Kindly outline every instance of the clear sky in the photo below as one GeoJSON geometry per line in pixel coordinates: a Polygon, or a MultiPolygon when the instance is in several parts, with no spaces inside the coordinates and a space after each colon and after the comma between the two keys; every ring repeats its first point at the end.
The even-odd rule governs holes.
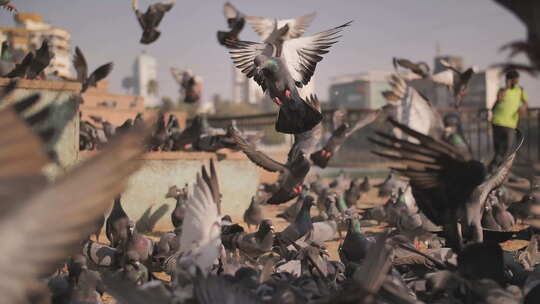
{"type": "MultiPolygon", "coordinates": [[[[317,92],[325,101],[331,77],[371,70],[392,70],[391,57],[396,56],[427,61],[431,66],[437,40],[440,44],[442,53],[463,55],[466,65],[475,65],[482,68],[505,60],[506,54],[498,52],[498,48],[505,43],[525,37],[525,28],[515,17],[490,0],[452,0],[436,1],[414,0],[381,0],[375,1],[339,0],[230,0],[234,5],[248,15],[275,17],[292,17],[316,11],[318,15],[307,33],[315,33],[354,19],[353,25],[345,31],[340,41],[317,67],[316,76],[317,92]]],[[[216,30],[226,30],[226,23],[222,13],[223,1],[213,0],[178,0],[173,10],[166,15],[160,27],[163,36],[149,47],[138,44],[141,31],[131,9],[131,0],[11,0],[21,11],[41,13],[48,23],[68,29],[72,34],[72,46],[79,45],[85,53],[91,69],[108,61],[114,61],[115,67],[109,79],[114,90],[121,91],[121,79],[131,74],[134,57],[144,50],[158,59],[160,84],[163,96],[177,97],[177,88],[169,73],[169,67],[190,68],[204,78],[207,99],[217,92],[227,99],[231,97],[231,62],[225,49],[216,42],[216,30]]],[[[540,88],[538,80],[524,76],[521,83],[529,92],[531,104],[540,105],[540,88]]],[[[14,25],[10,14],[2,10],[0,16],[0,25],[14,25]]],[[[240,39],[258,41],[254,33],[247,25],[240,39]]],[[[156,0],[139,0],[139,6],[144,9],[156,0]]]]}

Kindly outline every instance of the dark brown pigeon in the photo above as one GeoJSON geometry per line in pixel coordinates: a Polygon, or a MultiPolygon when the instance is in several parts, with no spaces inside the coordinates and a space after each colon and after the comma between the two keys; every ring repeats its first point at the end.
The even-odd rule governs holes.
{"type": "Polygon", "coordinates": [[[77,75],[77,80],[82,84],[81,93],[83,93],[90,87],[96,87],[99,81],[105,78],[109,75],[113,68],[113,63],[111,62],[105,64],[99,67],[95,70],[88,76],[88,67],[87,62],[81,50],[76,46],[75,53],[73,60],[73,65],[76,71],[77,75]]]}
{"type": "Polygon", "coordinates": [[[113,207],[106,221],[106,235],[112,247],[115,248],[119,247],[121,244],[127,241],[129,229],[129,223],[130,219],[124,210],[121,204],[121,198],[119,195],[114,201],[113,207]]]}
{"type": "Polygon", "coordinates": [[[171,10],[175,3],[174,1],[168,2],[163,2],[150,5],[147,10],[144,14],[138,9],[137,0],[132,0],[132,7],[134,11],[138,21],[143,30],[143,33],[141,38],[140,43],[145,44],[150,44],[156,41],[160,37],[161,33],[157,28],[161,22],[165,14],[171,10]]]}

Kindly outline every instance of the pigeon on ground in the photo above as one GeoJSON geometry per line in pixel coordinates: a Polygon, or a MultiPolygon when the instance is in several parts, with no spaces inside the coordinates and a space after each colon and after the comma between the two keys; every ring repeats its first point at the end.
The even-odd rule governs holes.
{"type": "Polygon", "coordinates": [[[394,193],[398,193],[397,192],[400,187],[403,191],[407,185],[407,183],[406,182],[399,179],[394,172],[391,171],[387,177],[386,177],[385,181],[380,184],[376,185],[373,186],[377,188],[378,188],[378,197],[381,198],[385,198],[390,196],[394,193]]]}
{"type": "Polygon", "coordinates": [[[245,211],[243,217],[244,222],[248,225],[248,230],[251,230],[252,225],[256,226],[256,227],[260,225],[260,224],[263,219],[263,213],[262,209],[260,205],[259,198],[253,197],[252,196],[251,202],[249,206],[245,211]]]}
{"type": "Polygon", "coordinates": [[[176,186],[171,186],[165,197],[166,198],[172,198],[176,199],[176,204],[174,209],[171,214],[171,221],[174,227],[177,228],[181,227],[184,219],[187,199],[188,199],[188,188],[187,184],[181,189],[176,186]]]}
{"type": "Polygon", "coordinates": [[[130,221],[128,225],[128,235],[126,241],[122,244],[122,252],[123,256],[122,265],[123,266],[130,261],[129,252],[134,251],[137,255],[139,261],[146,264],[146,265],[150,266],[150,259],[153,255],[154,245],[152,241],[141,234],[137,230],[133,221],[130,221]]]}
{"type": "Polygon", "coordinates": [[[280,204],[285,203],[299,195],[302,191],[303,182],[310,168],[310,163],[304,156],[302,153],[297,153],[297,155],[291,156],[291,154],[287,164],[282,164],[272,159],[262,152],[256,149],[254,145],[246,141],[237,131],[233,131],[232,136],[239,147],[252,162],[266,170],[272,172],[280,172],[280,177],[278,181],[279,187],[277,191],[268,199],[266,203],[271,204],[280,204]]]}
{"type": "Polygon", "coordinates": [[[527,29],[527,40],[512,42],[502,47],[502,50],[510,49],[510,58],[520,53],[525,53],[529,60],[530,65],[521,64],[512,62],[500,64],[501,67],[506,70],[515,69],[524,70],[534,75],[540,70],[540,30],[538,26],[537,21],[540,15],[540,3],[533,0],[518,1],[506,0],[495,0],[497,3],[513,13],[524,24],[527,29]]]}
{"type": "Polygon", "coordinates": [[[113,207],[106,221],[106,235],[112,247],[116,248],[126,241],[127,241],[129,229],[129,222],[130,220],[127,214],[124,210],[121,204],[121,198],[120,196],[114,199],[113,207]]]}
{"type": "Polygon", "coordinates": [[[197,173],[196,182],[194,185],[193,193],[188,194],[188,201],[186,205],[186,212],[182,226],[182,234],[180,238],[180,245],[179,254],[183,254],[179,262],[180,263],[189,261],[191,265],[196,265],[203,274],[207,274],[214,263],[220,254],[221,242],[221,236],[220,198],[219,185],[213,161],[211,159],[210,164],[210,174],[208,174],[206,167],[202,166],[201,173],[197,173]]]}
{"type": "Polygon", "coordinates": [[[279,213],[276,217],[285,219],[286,221],[291,222],[295,219],[303,204],[303,201],[306,195],[305,190],[303,190],[301,194],[300,194],[295,202],[288,207],[281,213],[279,213]]]}
{"type": "Polygon", "coordinates": [[[77,254],[72,257],[68,265],[69,276],[68,277],[69,287],[70,291],[66,300],[70,303],[78,303],[101,304],[101,297],[105,291],[104,283],[101,281],[101,277],[97,271],[89,270],[87,264],[87,259],[82,255],[77,254]]]}
{"type": "Polygon", "coordinates": [[[332,44],[336,43],[340,32],[351,23],[350,22],[341,26],[307,37],[297,38],[284,41],[282,37],[289,31],[288,25],[278,29],[276,24],[271,35],[262,43],[243,41],[231,42],[229,52],[236,67],[242,70],[249,78],[253,78],[280,108],[275,128],[279,132],[293,134],[300,133],[310,130],[322,120],[322,114],[308,102],[302,98],[299,90],[308,84],[315,71],[317,63],[323,59],[322,55],[327,53],[332,44]]]}
{"type": "Polygon", "coordinates": [[[81,83],[82,87],[80,92],[83,93],[90,87],[96,87],[98,82],[105,78],[109,75],[113,68],[113,63],[111,62],[102,65],[95,70],[89,75],[87,62],[82,52],[79,47],[75,47],[75,54],[73,58],[73,65],[76,71],[77,75],[77,80],[81,83]]]}
{"type": "Polygon", "coordinates": [[[155,125],[155,130],[151,138],[150,143],[150,150],[153,151],[162,151],[165,146],[169,137],[165,121],[165,113],[161,112],[158,114],[158,118],[155,125]]]}
{"type": "Polygon", "coordinates": [[[364,259],[367,255],[368,250],[370,246],[373,242],[369,240],[361,229],[360,222],[358,218],[353,217],[347,220],[348,224],[348,228],[347,233],[344,240],[339,249],[339,253],[341,261],[345,264],[352,263],[350,262],[360,264],[364,259]]]}
{"type": "Polygon", "coordinates": [[[217,31],[217,38],[219,43],[224,46],[228,46],[227,41],[239,41],[238,36],[243,29],[245,25],[246,20],[245,18],[246,16],[235,8],[229,1],[224,4],[224,8],[223,12],[230,30],[228,31],[217,31]]]}
{"type": "Polygon", "coordinates": [[[430,74],[430,69],[426,62],[420,62],[414,63],[411,61],[407,59],[403,58],[393,58],[393,62],[394,67],[397,71],[398,67],[401,67],[406,68],[415,74],[423,78],[427,78],[430,74]]]}
{"type": "Polygon", "coordinates": [[[241,253],[246,255],[251,258],[255,259],[264,254],[272,250],[274,239],[274,227],[271,220],[266,219],[261,221],[259,228],[256,232],[249,234],[242,232],[227,235],[229,236],[222,235],[222,240],[224,247],[230,250],[239,249],[241,253]]]}
{"type": "Polygon", "coordinates": [[[322,168],[326,168],[329,161],[341,147],[349,137],[357,131],[372,123],[379,117],[382,112],[383,111],[379,109],[369,113],[364,117],[358,121],[352,126],[346,123],[341,124],[338,128],[333,131],[332,135],[325,144],[322,149],[310,155],[310,157],[314,164],[322,168]]]}
{"type": "Polygon", "coordinates": [[[396,154],[385,152],[373,152],[377,155],[390,159],[407,163],[407,167],[403,169],[393,169],[409,177],[413,194],[420,209],[432,222],[444,228],[449,246],[459,252],[468,241],[483,242],[483,233],[481,223],[483,208],[489,193],[504,182],[512,166],[516,154],[523,142],[523,135],[516,129],[518,143],[500,166],[489,175],[483,163],[466,157],[456,148],[440,140],[421,134],[394,120],[388,119],[394,127],[412,137],[419,143],[415,143],[400,139],[380,132],[376,133],[387,142],[370,138],[370,141],[396,154]]]}
{"type": "Polygon", "coordinates": [[[132,0],[132,8],[143,31],[140,43],[145,44],[150,44],[156,41],[160,37],[161,33],[157,28],[161,22],[165,14],[171,10],[175,3],[174,1],[157,3],[150,5],[147,10],[144,14],[139,11],[138,7],[137,0],[132,0]]]}
{"type": "Polygon", "coordinates": [[[308,195],[304,198],[302,207],[300,211],[294,221],[288,226],[283,231],[276,233],[276,240],[277,242],[287,246],[308,234],[313,231],[313,225],[311,221],[310,210],[314,203],[314,198],[308,195]]]}

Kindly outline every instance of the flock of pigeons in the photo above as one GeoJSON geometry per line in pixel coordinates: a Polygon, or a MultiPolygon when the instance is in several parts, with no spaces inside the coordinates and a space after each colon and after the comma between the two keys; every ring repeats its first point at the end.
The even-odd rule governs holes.
{"type": "MultiPolygon", "coordinates": [[[[272,160],[233,125],[222,135],[203,131],[204,119],[198,116],[185,131],[175,133],[175,119],[160,112],[149,127],[141,116],[119,130],[97,117],[91,118],[104,127],[105,142],[86,128],[87,145],[104,150],[52,183],[42,172],[52,161],[42,147],[61,130],[41,126],[51,117],[50,108],[35,112],[30,109],[40,100],[38,95],[30,96],[0,110],[0,120],[11,131],[0,134],[2,153],[0,168],[5,204],[0,221],[0,237],[4,240],[0,265],[0,290],[4,303],[101,303],[105,291],[122,303],[527,303],[540,302],[538,238],[540,195],[537,181],[532,177],[530,190],[520,201],[513,204],[504,185],[524,138],[517,129],[517,144],[500,165],[490,172],[466,150],[447,141],[448,125],[426,99],[410,85],[407,74],[398,71],[401,66],[420,76],[447,83],[454,91],[458,109],[473,70],[460,71],[450,66],[445,75],[430,75],[428,65],[395,58],[396,72],[389,81],[392,90],[383,93],[389,105],[368,114],[350,127],[344,113],[337,111],[331,137],[323,141],[320,105],[309,85],[317,64],[349,23],[308,37],[302,37],[314,14],[288,20],[248,17],[226,3],[225,12],[230,32],[218,32],[218,39],[229,51],[236,66],[258,83],[280,108],[275,130],[295,136],[286,164],[272,160]],[[215,146],[229,144],[263,169],[280,173],[277,183],[262,186],[243,216],[249,232],[223,212],[217,165],[212,161],[200,170],[190,188],[171,187],[165,196],[177,200],[170,219],[175,228],[155,241],[142,234],[142,227],[134,223],[123,209],[120,196],[130,175],[140,167],[139,157],[146,151],[198,145],[215,146]],[[377,189],[380,196],[388,199],[384,205],[360,211],[355,204],[371,186],[368,178],[349,180],[342,174],[329,184],[317,175],[308,183],[311,166],[324,168],[350,135],[386,115],[391,132],[377,132],[371,140],[377,147],[375,153],[399,165],[377,189]],[[276,231],[271,220],[265,217],[263,204],[282,204],[297,199],[278,216],[290,222],[283,231],[276,231]],[[238,40],[245,22],[251,23],[264,41],[260,43],[238,40]],[[499,243],[515,238],[530,241],[522,251],[504,252],[499,243]],[[346,233],[338,248],[339,261],[330,259],[325,243],[346,233]],[[385,222],[384,232],[372,235],[363,230],[366,224],[385,222]],[[109,244],[98,242],[103,225],[109,244]],[[170,281],[159,280],[160,272],[170,275],[170,281]],[[114,199],[114,205],[106,220],[104,214],[114,199]],[[314,205],[319,211],[317,217],[310,213],[314,205]],[[96,233],[96,242],[89,238],[96,233]]],[[[511,44],[512,54],[526,51],[531,65],[505,64],[535,73],[540,69],[539,30],[535,22],[540,16],[540,4],[534,1],[495,0],[519,16],[529,29],[528,40],[511,44]]],[[[151,43],[161,35],[156,26],[173,5],[153,4],[143,15],[132,2],[143,31],[141,43],[151,43]]],[[[39,78],[44,68],[43,58],[50,58],[45,49],[29,54],[27,63],[16,65],[17,78],[39,78]]],[[[84,55],[76,49],[78,79],[86,88],[94,85],[106,67],[88,75],[84,55]]],[[[10,98],[16,85],[15,81],[0,92],[0,99],[10,98]]],[[[9,0],[0,4],[8,8],[9,0]]]]}

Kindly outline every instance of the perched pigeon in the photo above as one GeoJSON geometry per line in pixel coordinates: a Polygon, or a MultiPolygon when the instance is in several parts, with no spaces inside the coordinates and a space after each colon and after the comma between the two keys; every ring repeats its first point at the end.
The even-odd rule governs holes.
{"type": "Polygon", "coordinates": [[[245,211],[243,217],[244,221],[247,225],[249,230],[251,230],[251,225],[258,226],[259,226],[261,222],[263,219],[263,212],[259,202],[259,198],[252,197],[251,202],[249,206],[245,211]]]}
{"type": "Polygon", "coordinates": [[[341,26],[307,37],[284,40],[283,38],[289,31],[288,24],[279,29],[275,23],[273,33],[262,43],[239,41],[231,42],[229,52],[235,65],[250,78],[253,78],[280,108],[275,128],[278,132],[294,134],[310,130],[322,120],[322,114],[303,98],[299,90],[308,84],[315,71],[317,63],[323,59],[322,55],[327,53],[332,44],[336,43],[340,32],[351,23],[350,22],[341,26]]]}
{"type": "Polygon", "coordinates": [[[168,2],[163,2],[150,5],[147,10],[144,14],[139,11],[138,7],[137,0],[132,0],[132,7],[134,11],[138,21],[143,31],[140,43],[145,44],[150,44],[157,40],[160,37],[161,33],[157,28],[161,22],[165,14],[171,10],[175,3],[174,1],[168,2]]]}
{"type": "Polygon", "coordinates": [[[12,78],[18,77],[22,78],[35,79],[43,76],[43,72],[49,65],[54,56],[54,54],[50,51],[48,41],[44,40],[40,48],[35,52],[37,53],[30,52],[25,56],[20,64],[17,64],[13,70],[3,77],[12,78]]]}
{"type": "Polygon", "coordinates": [[[164,198],[172,198],[176,199],[176,204],[174,209],[171,214],[171,221],[174,227],[177,228],[181,227],[182,225],[185,214],[186,204],[188,197],[188,189],[187,184],[181,189],[176,186],[171,186],[168,192],[164,198]]]}
{"type": "Polygon", "coordinates": [[[116,248],[124,242],[127,241],[129,229],[129,223],[130,219],[124,210],[121,204],[121,197],[117,197],[114,201],[113,207],[106,221],[106,235],[111,244],[112,248],[116,248]]]}
{"type": "Polygon", "coordinates": [[[239,41],[238,36],[244,27],[246,22],[245,15],[239,11],[230,3],[226,2],[224,5],[224,9],[223,11],[230,31],[226,32],[227,31],[217,31],[217,38],[219,43],[224,46],[228,46],[227,41],[239,41]]]}
{"type": "Polygon", "coordinates": [[[81,93],[83,93],[90,87],[96,87],[98,82],[108,76],[112,70],[113,66],[112,62],[107,63],[99,67],[95,70],[88,76],[88,66],[85,58],[81,50],[76,46],[75,53],[73,60],[73,65],[77,73],[77,80],[82,84],[81,93]]]}
{"type": "Polygon", "coordinates": [[[314,203],[314,198],[308,195],[304,198],[302,207],[300,211],[297,215],[295,221],[291,223],[283,231],[276,233],[276,241],[280,242],[286,246],[293,242],[295,242],[309,233],[313,230],[313,225],[311,221],[310,210],[314,203]]]}

